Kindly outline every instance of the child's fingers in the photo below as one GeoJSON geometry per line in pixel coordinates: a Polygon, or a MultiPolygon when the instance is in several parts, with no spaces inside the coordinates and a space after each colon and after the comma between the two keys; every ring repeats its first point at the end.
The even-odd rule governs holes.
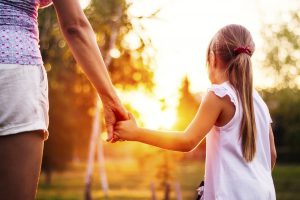
{"type": "Polygon", "coordinates": [[[119,138],[120,134],[117,128],[115,128],[114,131],[114,135],[118,136],[119,138]]]}
{"type": "Polygon", "coordinates": [[[127,123],[124,121],[119,121],[114,127],[114,129],[121,129],[121,127],[125,124],[127,123]]]}
{"type": "Polygon", "coordinates": [[[114,130],[114,135],[115,135],[119,138],[121,138],[119,132],[115,131],[114,130]]]}
{"type": "Polygon", "coordinates": [[[119,141],[121,139],[116,135],[114,133],[113,138],[111,141],[111,143],[115,143],[119,141]]]}

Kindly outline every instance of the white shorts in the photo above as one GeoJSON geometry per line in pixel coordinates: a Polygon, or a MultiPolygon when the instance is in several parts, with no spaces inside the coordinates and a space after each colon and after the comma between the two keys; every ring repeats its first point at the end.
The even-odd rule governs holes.
{"type": "Polygon", "coordinates": [[[48,95],[48,84],[47,75],[43,66],[35,65],[2,64],[0,64],[0,136],[15,134],[28,131],[43,130],[45,141],[48,137],[48,130],[47,132],[49,121],[48,112],[49,108],[48,95]]]}

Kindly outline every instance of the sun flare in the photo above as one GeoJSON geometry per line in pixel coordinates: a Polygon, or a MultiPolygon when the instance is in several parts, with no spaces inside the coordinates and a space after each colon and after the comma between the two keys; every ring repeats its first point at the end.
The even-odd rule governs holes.
{"type": "Polygon", "coordinates": [[[148,93],[142,92],[141,90],[137,90],[137,91],[120,94],[125,103],[130,105],[134,110],[138,111],[139,115],[138,122],[142,123],[142,126],[146,128],[157,129],[171,129],[174,125],[176,121],[176,107],[177,102],[165,102],[165,100],[159,99],[152,95],[148,93]]]}
{"type": "Polygon", "coordinates": [[[80,0],[80,4],[83,9],[86,8],[89,4],[91,0],[80,0]]]}

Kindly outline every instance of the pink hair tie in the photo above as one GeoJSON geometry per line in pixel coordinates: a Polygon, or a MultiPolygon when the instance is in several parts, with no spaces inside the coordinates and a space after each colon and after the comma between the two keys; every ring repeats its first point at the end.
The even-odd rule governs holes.
{"type": "Polygon", "coordinates": [[[238,47],[234,49],[234,52],[235,56],[240,55],[238,54],[244,53],[249,54],[247,55],[251,56],[251,51],[249,47],[238,47]]]}

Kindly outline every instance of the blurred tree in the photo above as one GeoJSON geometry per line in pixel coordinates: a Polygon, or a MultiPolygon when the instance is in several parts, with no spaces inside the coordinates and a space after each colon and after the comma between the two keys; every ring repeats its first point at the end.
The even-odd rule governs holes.
{"type": "Polygon", "coordinates": [[[300,138],[299,134],[300,130],[300,92],[299,88],[300,72],[300,17],[299,8],[291,11],[285,15],[285,21],[280,23],[263,25],[262,34],[264,41],[264,48],[265,56],[262,61],[263,66],[268,70],[270,70],[272,77],[274,74],[274,88],[266,89],[262,91],[263,97],[268,105],[273,121],[272,125],[275,137],[278,154],[278,161],[300,162],[300,138]]]}
{"type": "Polygon", "coordinates": [[[300,162],[300,125],[300,90],[295,88],[289,88],[281,89],[271,88],[273,89],[263,90],[263,96],[270,110],[271,116],[273,121],[272,125],[276,144],[278,157],[278,162],[300,162]]]}
{"type": "Polygon", "coordinates": [[[279,88],[294,87],[299,87],[300,79],[300,17],[299,8],[298,8],[285,15],[285,21],[279,23],[271,24],[267,24],[263,26],[262,33],[265,45],[263,51],[265,56],[262,60],[264,65],[267,69],[271,71],[272,77],[274,74],[274,79],[275,87],[279,88]]]}
{"type": "Polygon", "coordinates": [[[182,82],[182,85],[180,91],[180,96],[179,103],[177,109],[177,120],[173,129],[182,131],[186,129],[186,128],[190,123],[196,114],[200,103],[190,91],[190,83],[189,78],[185,77],[182,82]]]}
{"type": "Polygon", "coordinates": [[[172,157],[172,152],[164,151],[166,150],[161,150],[162,158],[161,162],[160,163],[157,167],[157,177],[160,182],[161,187],[164,188],[164,200],[170,200],[171,185],[171,181],[172,181],[174,177],[173,176],[175,169],[175,164],[173,159],[171,158],[175,156],[173,155],[172,157]]]}
{"type": "MultiPolygon", "coordinates": [[[[178,130],[182,131],[186,129],[187,127],[191,122],[195,116],[201,102],[201,94],[199,94],[195,95],[191,93],[190,88],[190,83],[189,78],[185,77],[182,81],[182,85],[180,89],[180,96],[179,103],[177,109],[177,120],[174,126],[174,130],[178,130]]],[[[191,152],[190,152],[185,155],[185,158],[197,159],[198,160],[199,158],[204,159],[205,157],[205,140],[200,143],[202,144],[196,146],[198,147],[191,152]]]]}
{"type": "MultiPolygon", "coordinates": [[[[91,130],[92,118],[95,113],[95,100],[96,92],[80,69],[76,64],[60,32],[58,23],[55,14],[54,8],[50,7],[39,12],[40,45],[45,67],[48,72],[49,86],[50,114],[50,124],[49,128],[50,136],[45,145],[42,170],[48,175],[47,180],[50,180],[51,172],[55,170],[62,170],[66,168],[68,162],[75,158],[85,158],[91,130]]],[[[109,68],[113,82],[121,89],[140,87],[151,89],[153,85],[152,78],[153,75],[150,66],[152,61],[148,52],[154,52],[151,49],[151,40],[147,37],[137,34],[133,34],[135,30],[133,22],[138,18],[143,19],[143,16],[129,16],[127,12],[130,5],[124,0],[93,0],[90,5],[86,10],[86,14],[90,20],[95,32],[99,46],[104,56],[109,53],[112,58],[109,68]],[[119,29],[114,49],[108,50],[111,32],[111,24],[115,21],[116,7],[120,7],[122,14],[119,23],[119,29]],[[128,35],[134,35],[133,39],[138,41],[135,46],[131,46],[131,41],[127,40],[128,35]]]]}
{"type": "MultiPolygon", "coordinates": [[[[174,186],[176,197],[177,199],[181,199],[181,195],[179,182],[176,179],[176,167],[179,161],[184,155],[181,153],[162,150],[159,149],[158,151],[154,152],[156,159],[157,164],[156,165],[157,168],[156,173],[156,177],[159,183],[160,187],[164,192],[164,200],[169,200],[172,186],[175,180],[174,186]]],[[[187,77],[185,77],[182,82],[182,85],[180,89],[180,96],[179,103],[177,109],[177,121],[172,129],[182,131],[187,127],[194,117],[198,109],[200,103],[190,91],[190,83],[187,77]]],[[[161,99],[161,109],[162,111],[167,107],[164,99],[161,99]]],[[[195,151],[192,153],[188,153],[191,155],[196,155],[195,151]]],[[[153,162],[150,158],[149,161],[153,162]]],[[[196,158],[199,159],[199,157],[196,158]]]]}

